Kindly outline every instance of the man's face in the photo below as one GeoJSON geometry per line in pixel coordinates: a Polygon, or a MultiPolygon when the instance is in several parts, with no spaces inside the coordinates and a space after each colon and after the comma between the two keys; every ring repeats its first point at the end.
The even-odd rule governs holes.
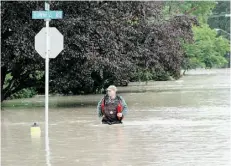
{"type": "Polygon", "coordinates": [[[107,91],[109,97],[114,97],[116,94],[115,90],[110,89],[108,90],[107,91]]]}

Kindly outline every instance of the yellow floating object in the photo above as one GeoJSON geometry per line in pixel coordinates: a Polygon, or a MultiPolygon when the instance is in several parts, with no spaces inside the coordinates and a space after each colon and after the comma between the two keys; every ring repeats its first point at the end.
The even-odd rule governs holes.
{"type": "Polygon", "coordinates": [[[34,132],[39,133],[37,132],[41,133],[41,131],[40,127],[31,127],[31,133],[36,133],[34,132]]]}
{"type": "Polygon", "coordinates": [[[31,136],[34,137],[40,137],[41,135],[41,130],[39,126],[35,123],[31,126],[30,130],[31,136]]]}

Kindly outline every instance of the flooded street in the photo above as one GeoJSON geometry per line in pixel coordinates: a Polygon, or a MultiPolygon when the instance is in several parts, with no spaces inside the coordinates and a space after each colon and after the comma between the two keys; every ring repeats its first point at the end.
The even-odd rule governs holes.
{"type": "MultiPolygon", "coordinates": [[[[24,107],[14,108],[6,107],[1,111],[2,149],[2,166],[96,166],[226,166],[230,165],[230,73],[229,69],[222,69],[220,70],[198,70],[188,72],[188,75],[176,81],[157,82],[143,83],[132,83],[127,87],[123,87],[119,88],[128,105],[129,109],[128,116],[126,116],[122,125],[102,125],[96,113],[96,107],[97,101],[101,99],[103,95],[93,95],[66,97],[52,97],[51,102],[57,105],[49,109],[49,133],[48,146],[46,149],[44,130],[44,107],[22,108],[24,107]],[[40,138],[31,138],[30,133],[30,127],[34,122],[38,122],[41,127],[42,133],[40,138]]],[[[36,98],[16,101],[22,103],[33,102],[38,103],[44,101],[43,97],[34,97],[36,98]]]]}

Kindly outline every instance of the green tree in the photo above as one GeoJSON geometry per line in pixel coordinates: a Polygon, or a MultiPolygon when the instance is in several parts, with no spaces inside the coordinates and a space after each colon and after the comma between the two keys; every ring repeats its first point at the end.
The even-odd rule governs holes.
{"type": "Polygon", "coordinates": [[[209,18],[208,21],[209,26],[212,28],[217,29],[221,29],[227,32],[226,34],[223,34],[223,32],[219,32],[225,37],[228,39],[230,39],[230,35],[227,35],[227,33],[230,33],[230,17],[226,17],[227,14],[230,14],[230,1],[218,1],[216,7],[213,9],[212,14],[209,18]]]}
{"type": "Polygon", "coordinates": [[[181,14],[187,15],[196,16],[199,22],[202,23],[206,23],[208,19],[208,18],[212,13],[212,9],[216,6],[216,2],[214,1],[177,1],[179,2],[173,1],[166,1],[165,3],[164,14],[166,18],[171,18],[172,16],[179,15],[183,15],[181,14]]]}
{"type": "Polygon", "coordinates": [[[228,63],[226,59],[225,58],[226,53],[229,51],[230,45],[228,40],[222,37],[218,37],[216,31],[211,29],[210,29],[208,25],[203,25],[199,27],[193,27],[194,37],[195,42],[192,44],[185,44],[185,48],[186,56],[185,54],[186,60],[184,64],[183,63],[183,68],[187,70],[187,69],[201,67],[207,68],[218,67],[223,67],[228,63]]]}
{"type": "Polygon", "coordinates": [[[230,1],[218,1],[216,7],[213,9],[212,14],[209,18],[208,20],[208,24],[209,24],[211,28],[219,28],[224,30],[230,33],[230,17],[226,17],[227,14],[230,14],[230,1]]]}

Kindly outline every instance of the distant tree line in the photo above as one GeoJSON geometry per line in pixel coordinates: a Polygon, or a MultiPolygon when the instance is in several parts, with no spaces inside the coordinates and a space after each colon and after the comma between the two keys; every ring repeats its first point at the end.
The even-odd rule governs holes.
{"type": "MultiPolygon", "coordinates": [[[[64,49],[60,55],[55,59],[50,59],[50,92],[62,94],[78,94],[101,93],[109,84],[126,85],[130,81],[167,80],[171,77],[179,79],[182,67],[189,65],[189,60],[187,44],[194,44],[193,37],[195,33],[192,27],[200,25],[198,23],[205,18],[198,14],[191,14],[196,11],[197,6],[203,14],[203,16],[207,16],[214,6],[214,4],[204,10],[201,6],[207,7],[203,2],[193,6],[189,3],[175,2],[176,3],[164,2],[106,2],[102,1],[96,2],[64,2],[51,2],[51,10],[63,10],[64,14],[64,19],[60,20],[51,21],[51,26],[57,27],[64,36],[65,44],[64,49]]],[[[1,2],[1,11],[2,27],[1,34],[2,40],[1,47],[2,51],[1,64],[1,100],[20,97],[30,97],[37,93],[44,93],[44,76],[45,62],[34,49],[34,37],[44,25],[44,20],[31,20],[31,14],[32,10],[44,10],[44,2],[4,2],[1,2]]]]}

